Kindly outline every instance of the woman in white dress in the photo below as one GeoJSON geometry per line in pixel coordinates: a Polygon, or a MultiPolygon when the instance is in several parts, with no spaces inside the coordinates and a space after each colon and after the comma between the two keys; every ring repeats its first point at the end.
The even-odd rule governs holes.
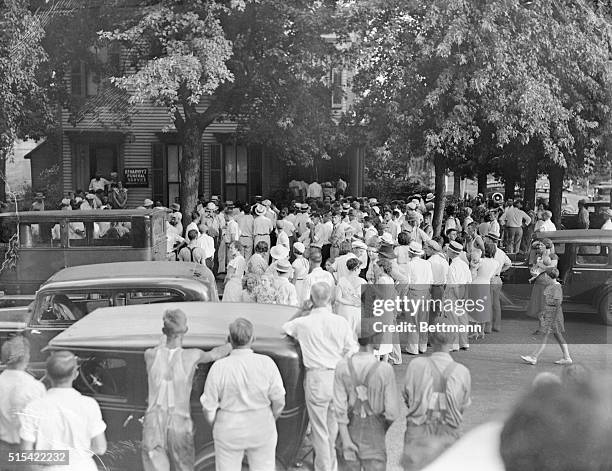
{"type": "Polygon", "coordinates": [[[224,283],[224,290],[222,300],[222,302],[242,302],[242,279],[244,275],[246,267],[246,262],[242,254],[242,244],[238,241],[233,241],[229,246],[228,251],[231,258],[227,268],[227,272],[224,283]]]}
{"type": "Polygon", "coordinates": [[[361,269],[359,258],[354,258],[349,258],[346,262],[349,273],[349,277],[341,277],[336,288],[336,313],[345,318],[355,333],[357,339],[361,333],[361,286],[367,283],[364,279],[359,277],[361,269]]]}
{"type": "Polygon", "coordinates": [[[304,256],[305,248],[304,244],[300,242],[296,242],[293,247],[293,252],[295,256],[295,260],[292,264],[293,270],[293,284],[295,285],[298,303],[300,307],[307,298],[305,291],[305,281],[310,269],[310,263],[304,256]]]}
{"type": "Polygon", "coordinates": [[[471,255],[470,266],[474,268],[472,275],[472,282],[469,286],[469,299],[474,300],[474,309],[469,312],[470,320],[481,326],[480,332],[476,332],[473,338],[484,338],[485,331],[490,325],[492,318],[491,289],[490,285],[492,280],[499,268],[499,263],[494,257],[496,249],[495,244],[488,241],[485,245],[484,257],[480,249],[474,249],[471,255]]]}

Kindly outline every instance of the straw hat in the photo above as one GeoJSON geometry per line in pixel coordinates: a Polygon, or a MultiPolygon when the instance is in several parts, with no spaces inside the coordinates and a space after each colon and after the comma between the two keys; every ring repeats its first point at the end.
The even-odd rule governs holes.
{"type": "Polygon", "coordinates": [[[442,250],[442,248],[439,243],[432,239],[426,241],[426,245],[433,250],[437,252],[441,252],[442,250]]]}
{"type": "Polygon", "coordinates": [[[145,208],[149,206],[153,206],[154,204],[154,203],[150,198],[149,200],[148,198],[144,200],[143,205],[145,208]]]}
{"type": "Polygon", "coordinates": [[[432,193],[428,193],[426,196],[425,200],[426,202],[430,202],[434,200],[435,200],[435,195],[432,193]]]}
{"type": "Polygon", "coordinates": [[[176,203],[172,203],[169,208],[176,212],[180,211],[180,204],[176,203]]]}
{"type": "Polygon", "coordinates": [[[264,215],[266,211],[266,209],[263,205],[259,204],[257,204],[254,211],[257,215],[264,215]]]}
{"type": "Polygon", "coordinates": [[[289,254],[289,250],[284,246],[280,245],[276,245],[270,250],[270,254],[273,259],[278,260],[288,258],[289,254]]]}
{"type": "Polygon", "coordinates": [[[416,255],[421,256],[425,253],[422,249],[422,245],[416,241],[412,241],[411,243],[410,241],[408,248],[409,252],[416,255]]]}
{"type": "Polygon", "coordinates": [[[278,272],[285,273],[292,271],[292,267],[290,262],[285,258],[282,259],[277,261],[276,265],[276,269],[278,272]]]}
{"type": "Polygon", "coordinates": [[[293,245],[293,250],[298,252],[302,255],[305,251],[305,247],[303,243],[299,242],[295,242],[293,245]]]}
{"type": "Polygon", "coordinates": [[[449,250],[450,250],[458,254],[460,254],[463,250],[463,245],[459,243],[456,241],[451,241],[448,246],[449,250]]]}

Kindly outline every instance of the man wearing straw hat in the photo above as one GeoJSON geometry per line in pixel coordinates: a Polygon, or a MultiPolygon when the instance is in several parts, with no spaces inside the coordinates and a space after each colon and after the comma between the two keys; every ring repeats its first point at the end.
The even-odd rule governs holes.
{"type": "Polygon", "coordinates": [[[180,309],[169,309],[164,312],[162,331],[165,337],[160,345],[145,351],[145,358],[148,380],[148,407],[144,417],[143,429],[142,454],[144,471],[164,471],[170,469],[178,471],[193,471],[195,458],[193,435],[193,424],[190,414],[190,398],[194,374],[198,364],[212,362],[226,356],[231,349],[228,345],[217,347],[208,352],[197,349],[182,349],[183,337],[188,331],[186,314],[180,309]]]}
{"type": "Polygon", "coordinates": [[[26,372],[30,356],[30,344],[26,337],[18,335],[3,343],[1,350],[1,362],[7,367],[0,375],[0,458],[1,462],[5,462],[9,452],[15,452],[19,450],[20,439],[19,435],[20,425],[20,415],[32,400],[42,397],[45,393],[44,385],[26,372]]]}
{"type": "MultiPolygon", "coordinates": [[[[432,239],[426,242],[425,251],[428,256],[427,262],[429,263],[432,271],[433,281],[431,288],[431,298],[434,300],[442,300],[450,266],[444,254],[441,245],[432,239]]],[[[434,304],[435,309],[430,310],[429,317],[430,324],[441,313],[434,304]]]]}
{"type": "MultiPolygon", "coordinates": [[[[463,245],[453,240],[447,245],[447,256],[451,262],[448,274],[447,283],[444,296],[446,301],[451,300],[454,306],[460,303],[464,303],[467,296],[467,284],[471,283],[472,279],[470,269],[468,263],[462,258],[463,249],[463,245]]],[[[468,323],[468,317],[467,313],[456,312],[454,308],[444,311],[444,315],[447,319],[447,322],[459,326],[467,327],[468,323]]],[[[463,328],[458,334],[458,343],[454,344],[452,350],[456,350],[460,349],[467,350],[469,346],[467,329],[463,328]]]]}
{"type": "MultiPolygon", "coordinates": [[[[261,204],[257,204],[254,209],[255,217],[253,223],[254,240],[253,241],[255,247],[259,241],[265,241],[269,248],[271,243],[270,235],[274,228],[272,221],[265,216],[266,212],[266,208],[261,204]]],[[[268,262],[269,253],[267,252],[264,256],[265,261],[268,262]]]]}
{"type": "Polygon", "coordinates": [[[408,333],[407,338],[406,353],[413,355],[426,352],[427,348],[427,331],[418,327],[429,322],[429,313],[427,309],[427,304],[430,297],[430,288],[433,283],[433,274],[430,263],[423,259],[424,252],[420,243],[413,241],[408,245],[409,256],[410,258],[407,265],[407,273],[409,281],[408,295],[409,299],[413,300],[413,310],[406,313],[409,317],[408,321],[417,327],[416,331],[408,333]]]}

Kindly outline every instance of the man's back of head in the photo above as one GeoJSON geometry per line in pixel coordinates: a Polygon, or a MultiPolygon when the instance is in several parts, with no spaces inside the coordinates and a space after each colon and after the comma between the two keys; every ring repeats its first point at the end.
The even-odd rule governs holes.
{"type": "Polygon", "coordinates": [[[190,242],[194,241],[198,238],[199,234],[198,230],[192,229],[188,231],[188,238],[190,242]]]}
{"type": "Polygon", "coordinates": [[[58,351],[51,354],[46,363],[46,373],[47,375],[54,385],[74,380],[74,374],[77,368],[77,358],[72,352],[66,351],[58,351]]]}
{"type": "Polygon", "coordinates": [[[253,342],[253,324],[248,320],[244,318],[238,318],[232,322],[229,327],[229,340],[234,348],[238,348],[246,346],[253,342]]]}
{"type": "Polygon", "coordinates": [[[319,282],[314,284],[311,288],[311,299],[315,308],[328,306],[331,295],[331,291],[330,287],[327,283],[323,282],[319,282]]]}

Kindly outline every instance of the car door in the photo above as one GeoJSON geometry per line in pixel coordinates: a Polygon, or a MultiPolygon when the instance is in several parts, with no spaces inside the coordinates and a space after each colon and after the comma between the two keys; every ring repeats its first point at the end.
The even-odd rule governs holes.
{"type": "Polygon", "coordinates": [[[94,398],[100,406],[104,420],[107,425],[106,434],[107,440],[115,442],[125,440],[137,441],[141,440],[141,425],[139,420],[144,413],[144,394],[146,394],[146,377],[141,376],[145,365],[141,355],[122,352],[76,352],[79,357],[79,374],[72,385],[83,394],[94,398]]]}
{"type": "Polygon", "coordinates": [[[579,302],[590,303],[594,302],[599,289],[609,278],[610,274],[609,270],[611,249],[612,245],[599,242],[592,243],[580,243],[574,244],[573,263],[571,268],[565,279],[565,285],[564,287],[565,295],[573,301],[579,302]]]}
{"type": "Polygon", "coordinates": [[[50,340],[69,327],[81,318],[99,307],[109,307],[112,302],[112,292],[107,290],[99,290],[87,288],[70,291],[65,290],[59,291],[50,290],[39,294],[33,315],[28,326],[27,335],[31,343],[31,356],[30,367],[33,374],[41,376],[44,372],[44,365],[47,355],[43,350],[50,340]]]}

